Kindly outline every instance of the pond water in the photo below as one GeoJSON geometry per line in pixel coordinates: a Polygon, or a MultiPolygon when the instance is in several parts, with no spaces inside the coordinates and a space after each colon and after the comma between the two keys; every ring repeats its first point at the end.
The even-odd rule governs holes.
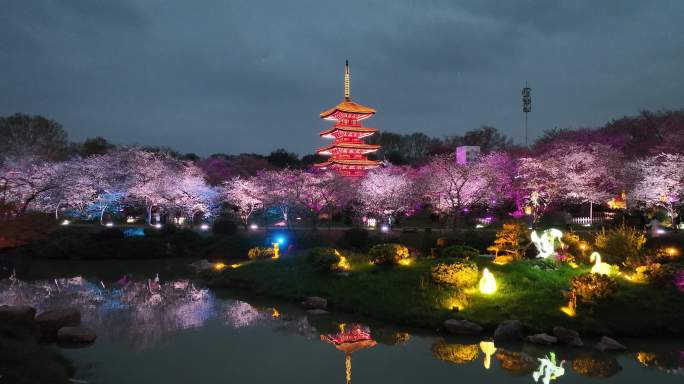
{"type": "MultiPolygon", "coordinates": [[[[40,311],[70,306],[81,308],[83,323],[97,329],[98,338],[94,345],[85,348],[61,350],[77,365],[76,379],[91,383],[312,383],[430,383],[434,382],[543,383],[595,383],[597,378],[606,383],[684,383],[684,340],[639,340],[621,339],[630,349],[628,353],[602,354],[591,349],[543,348],[530,345],[495,345],[487,340],[449,337],[423,330],[407,329],[344,314],[308,315],[295,304],[251,296],[243,292],[205,289],[185,276],[186,270],[177,264],[153,262],[119,262],[89,263],[37,263],[17,266],[16,276],[0,278],[0,304],[31,304],[40,311]]],[[[584,340],[590,346],[594,340],[584,340]]]]}

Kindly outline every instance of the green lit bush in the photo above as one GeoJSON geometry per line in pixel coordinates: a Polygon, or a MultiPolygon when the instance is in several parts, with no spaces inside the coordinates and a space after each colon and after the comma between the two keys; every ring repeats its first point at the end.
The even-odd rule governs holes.
{"type": "Polygon", "coordinates": [[[313,248],[308,252],[307,257],[308,262],[312,265],[314,269],[320,272],[330,272],[335,271],[339,269],[339,265],[341,258],[334,248],[329,248],[321,247],[319,248],[313,248]]]}
{"type": "Polygon", "coordinates": [[[401,261],[409,258],[409,252],[408,248],[400,244],[392,243],[388,243],[384,244],[379,244],[372,247],[368,253],[369,259],[373,264],[389,266],[399,264],[401,261]]]}
{"type": "Polygon", "coordinates": [[[441,262],[432,266],[431,271],[431,276],[434,281],[440,284],[449,285],[457,287],[468,287],[473,286],[477,283],[479,271],[476,263],[472,261],[460,259],[453,259],[441,262]]]}
{"type": "Polygon", "coordinates": [[[605,275],[589,273],[585,273],[580,275],[573,277],[571,281],[571,291],[575,296],[579,303],[588,304],[595,304],[615,294],[617,287],[615,280],[605,275]]]}
{"type": "Polygon", "coordinates": [[[268,247],[253,247],[255,248],[251,248],[248,252],[248,258],[251,260],[271,258],[274,256],[274,251],[272,248],[268,247]]]}
{"type": "Polygon", "coordinates": [[[463,245],[453,245],[445,247],[441,250],[440,255],[443,258],[473,259],[477,258],[479,254],[478,250],[472,247],[463,245]]]}
{"type": "Polygon", "coordinates": [[[622,265],[632,268],[643,264],[643,249],[646,242],[646,237],[639,231],[632,227],[625,226],[621,226],[607,231],[604,229],[595,235],[594,241],[596,250],[601,254],[603,260],[609,264],[622,265]]]}

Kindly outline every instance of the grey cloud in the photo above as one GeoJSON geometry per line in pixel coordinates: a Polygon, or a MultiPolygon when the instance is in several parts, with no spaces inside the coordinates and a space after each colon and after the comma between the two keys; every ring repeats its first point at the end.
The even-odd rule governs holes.
{"type": "Polygon", "coordinates": [[[483,124],[492,124],[520,141],[521,135],[520,89],[527,79],[533,88],[532,132],[537,135],[546,128],[597,125],[643,108],[681,108],[684,103],[684,27],[681,23],[684,3],[677,1],[575,1],[569,2],[523,1],[274,1],[95,0],[39,1],[4,0],[0,5],[0,114],[19,112],[42,114],[62,122],[74,140],[100,135],[117,142],[172,146],[182,151],[206,154],[217,152],[266,152],[278,147],[305,154],[324,143],[316,134],[327,126],[316,115],[341,100],[343,60],[349,58],[352,65],[352,96],[357,101],[378,108],[378,115],[367,123],[379,129],[405,133],[421,131],[438,136],[462,133],[483,124]]]}

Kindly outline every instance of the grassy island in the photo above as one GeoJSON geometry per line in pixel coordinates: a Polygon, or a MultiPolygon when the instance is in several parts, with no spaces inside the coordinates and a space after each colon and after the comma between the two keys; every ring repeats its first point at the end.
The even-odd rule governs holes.
{"type": "Polygon", "coordinates": [[[257,261],[235,268],[227,268],[210,276],[210,285],[215,286],[247,288],[261,294],[296,300],[309,296],[321,296],[327,298],[330,306],[338,310],[356,313],[401,324],[432,328],[439,327],[447,318],[460,318],[470,320],[492,330],[502,320],[519,319],[531,330],[545,331],[556,325],[566,326],[587,334],[614,334],[635,335],[684,333],[684,296],[675,290],[631,281],[625,278],[615,278],[616,286],[615,293],[594,305],[579,307],[572,318],[560,310],[568,304],[567,293],[573,277],[589,272],[590,267],[585,265],[572,267],[563,263],[551,268],[548,263],[531,260],[514,262],[499,266],[481,257],[476,262],[480,270],[488,268],[496,278],[497,292],[486,296],[473,287],[462,288],[448,287],[434,283],[430,275],[431,268],[441,260],[423,258],[415,259],[405,265],[386,267],[370,264],[367,254],[344,253],[350,265],[349,271],[343,274],[327,273],[317,270],[307,259],[307,252],[303,251],[281,259],[257,261]]]}

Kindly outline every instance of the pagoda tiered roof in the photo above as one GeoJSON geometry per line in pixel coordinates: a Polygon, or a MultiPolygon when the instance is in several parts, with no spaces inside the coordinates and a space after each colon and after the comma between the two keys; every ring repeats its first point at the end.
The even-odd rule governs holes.
{"type": "Polygon", "coordinates": [[[361,133],[357,138],[363,138],[371,135],[377,132],[379,129],[360,126],[336,125],[331,128],[320,132],[320,136],[328,138],[333,138],[331,134],[336,131],[352,132],[361,133]]]}
{"type": "Polygon", "coordinates": [[[316,152],[325,155],[332,154],[328,151],[335,148],[339,148],[356,149],[365,150],[364,154],[365,153],[370,153],[375,151],[379,149],[380,145],[362,143],[343,142],[339,143],[333,143],[327,146],[318,148],[316,152]]]}
{"type": "Polygon", "coordinates": [[[336,112],[365,115],[369,116],[376,113],[375,109],[362,105],[352,101],[346,96],[345,99],[334,107],[320,113],[320,117],[324,119],[330,118],[334,116],[336,112]]]}
{"type": "Polygon", "coordinates": [[[323,168],[331,167],[337,165],[342,165],[357,166],[367,168],[372,168],[376,167],[380,165],[379,161],[370,160],[366,159],[349,159],[331,158],[326,161],[322,163],[315,164],[316,167],[323,168]]]}

